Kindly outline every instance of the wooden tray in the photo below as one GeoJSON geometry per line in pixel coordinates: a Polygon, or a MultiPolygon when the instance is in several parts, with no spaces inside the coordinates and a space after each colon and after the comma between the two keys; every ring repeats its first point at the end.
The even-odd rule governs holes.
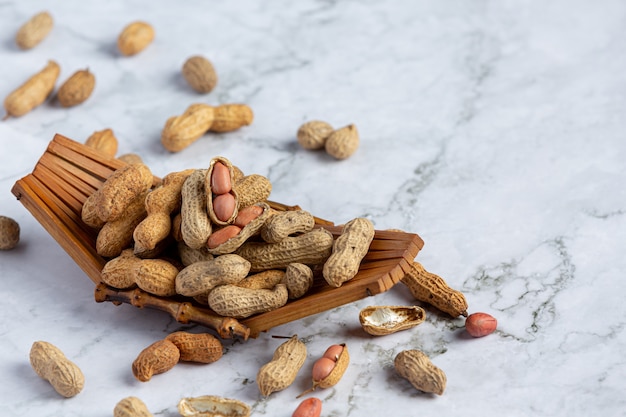
{"type": "MultiPolygon", "coordinates": [[[[328,286],[322,276],[316,276],[314,287],[304,297],[290,302],[279,309],[240,320],[223,317],[185,297],[158,297],[138,289],[118,290],[109,287],[101,282],[100,274],[106,260],[97,254],[95,248],[97,232],[83,223],[80,214],[83,203],[114,171],[125,164],[121,161],[107,158],[90,148],[57,134],[53,139],[31,173],[15,183],[11,191],[95,284],[95,300],[99,302],[110,301],[117,305],[126,303],[142,308],[158,309],[167,312],[180,323],[196,323],[215,329],[222,339],[237,336],[244,338],[253,337],[276,326],[332,309],[388,290],[402,278],[423,245],[422,239],[416,234],[393,231],[376,231],[373,241],[356,277],[338,288],[328,286]]],[[[323,227],[332,232],[336,239],[342,228],[326,220],[316,218],[317,227],[323,227]]],[[[296,210],[301,208],[269,201],[270,206],[278,210],[296,210]]]]}

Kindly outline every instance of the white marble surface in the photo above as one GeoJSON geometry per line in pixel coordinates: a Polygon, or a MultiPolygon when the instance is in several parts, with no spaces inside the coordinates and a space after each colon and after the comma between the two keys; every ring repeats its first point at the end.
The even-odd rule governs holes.
{"type": "Polygon", "coordinates": [[[415,415],[466,416],[626,416],[626,322],[624,245],[626,241],[626,48],[626,3],[619,0],[581,1],[332,1],[270,2],[12,1],[0,3],[0,96],[5,96],[52,58],[60,62],[62,81],[78,69],[89,67],[98,79],[94,94],[84,105],[66,110],[48,102],[23,117],[0,122],[0,214],[14,217],[22,227],[21,245],[13,251],[0,253],[1,298],[0,349],[0,415],[7,416],[106,416],[123,396],[139,396],[156,416],[175,416],[179,398],[209,394],[236,398],[251,405],[254,416],[290,416],[299,401],[294,397],[308,386],[311,363],[330,343],[347,342],[353,360],[337,387],[315,392],[323,402],[323,416],[415,415]],[[417,259],[466,295],[471,310],[491,313],[500,321],[497,333],[481,339],[470,339],[463,330],[463,319],[450,320],[429,308],[427,321],[415,329],[376,339],[365,334],[358,324],[358,311],[366,305],[414,303],[404,285],[398,285],[387,293],[279,327],[250,341],[225,341],[226,354],[212,365],[182,364],[144,384],[134,379],[129,366],[141,349],[182,326],[163,313],[93,301],[93,284],[9,191],[15,182],[30,172],[56,132],[83,142],[93,131],[111,127],[120,140],[120,153],[138,152],[157,175],[188,167],[204,167],[211,156],[224,155],[248,172],[267,175],[273,183],[272,200],[299,206],[339,224],[359,215],[370,218],[378,229],[399,228],[418,233],[426,243],[417,259]],[[253,125],[221,137],[207,136],[182,152],[170,155],[158,141],[165,120],[195,101],[211,103],[245,102],[255,110],[253,125]],[[256,372],[281,341],[270,336],[296,334],[306,339],[309,357],[293,386],[263,400],[255,384],[256,372]],[[27,354],[35,339],[54,343],[82,368],[86,378],[85,390],[72,399],[63,399],[31,371],[27,354]],[[294,138],[299,124],[317,118],[338,126],[355,123],[363,141],[354,156],[339,163],[323,153],[301,150],[294,138]],[[449,377],[442,397],[419,393],[393,371],[393,358],[401,349],[422,349],[449,377]],[[219,77],[217,89],[203,97],[190,90],[180,76],[180,66],[191,54],[202,54],[214,61],[219,77]],[[121,28],[134,19],[144,19],[156,27],[157,38],[142,54],[129,58],[118,56],[114,42],[121,28]],[[12,41],[18,26],[43,8],[50,11],[57,22],[50,36],[32,51],[19,51],[12,41]]]}

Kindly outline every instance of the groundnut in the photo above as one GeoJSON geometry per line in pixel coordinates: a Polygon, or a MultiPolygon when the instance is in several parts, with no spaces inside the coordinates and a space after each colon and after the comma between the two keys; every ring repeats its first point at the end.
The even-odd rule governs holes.
{"type": "Polygon", "coordinates": [[[326,357],[322,357],[315,362],[313,366],[312,373],[312,377],[313,381],[320,381],[326,378],[331,372],[335,366],[336,362],[332,359],[326,357]]]}
{"type": "Polygon", "coordinates": [[[236,236],[240,233],[241,229],[239,226],[233,225],[228,225],[212,233],[209,237],[207,243],[208,248],[212,249],[224,243],[230,239],[236,236]]]}
{"type": "Polygon", "coordinates": [[[239,211],[237,216],[235,219],[233,224],[242,228],[244,227],[263,213],[263,207],[257,205],[253,205],[243,209],[239,211]]]}
{"type": "Polygon", "coordinates": [[[317,398],[313,397],[304,400],[301,402],[292,415],[292,417],[319,417],[321,414],[322,405],[322,401],[317,398]]]}
{"type": "Polygon", "coordinates": [[[232,188],[231,177],[229,169],[225,165],[220,162],[216,162],[213,166],[211,177],[211,191],[216,194],[225,194],[230,192],[232,188]]]}
{"type": "Polygon", "coordinates": [[[331,345],[325,352],[323,356],[323,358],[328,358],[336,362],[339,356],[342,352],[344,348],[342,345],[331,345]]]}
{"type": "Polygon", "coordinates": [[[213,209],[216,216],[219,220],[224,222],[228,221],[233,214],[235,209],[236,203],[235,199],[233,195],[229,193],[216,196],[213,200],[213,209]]]}

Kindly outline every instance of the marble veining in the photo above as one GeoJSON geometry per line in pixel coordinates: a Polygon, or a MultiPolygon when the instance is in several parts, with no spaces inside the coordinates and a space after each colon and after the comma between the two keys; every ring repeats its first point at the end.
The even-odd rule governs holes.
{"type": "Polygon", "coordinates": [[[415,415],[512,416],[626,416],[626,362],[626,308],[623,302],[626,230],[626,118],[625,2],[619,0],[534,2],[473,0],[253,2],[153,2],[112,0],[96,4],[74,1],[6,1],[0,5],[0,95],[4,97],[52,58],[60,62],[62,82],[78,69],[89,67],[97,79],[93,96],[79,107],[64,109],[51,100],[21,118],[0,122],[0,213],[18,220],[23,236],[17,249],[0,253],[1,307],[0,416],[109,416],[118,400],[131,395],[141,398],[155,416],[176,416],[179,398],[211,394],[236,398],[252,406],[252,416],[290,416],[299,401],[294,397],[310,387],[311,364],[330,344],[347,342],[352,362],[339,385],[312,393],[323,401],[323,416],[415,415]],[[204,168],[211,156],[224,155],[246,172],[264,174],[273,182],[272,200],[295,205],[340,224],[360,215],[372,219],[377,229],[396,228],[418,233],[426,242],[417,259],[466,295],[470,312],[484,311],[498,318],[498,330],[487,338],[473,339],[464,330],[463,318],[452,319],[425,304],[426,320],[415,328],[380,337],[367,335],[359,325],[359,310],[369,305],[415,305],[407,288],[400,283],[388,292],[274,328],[252,340],[224,340],[224,357],[210,366],[184,363],[144,384],[134,379],[129,365],[144,347],[176,330],[205,331],[199,326],[184,326],[163,313],[93,301],[93,284],[9,191],[15,182],[30,172],[56,132],[82,142],[93,132],[109,126],[120,140],[119,153],[137,152],[157,175],[191,167],[204,168]],[[160,133],[166,119],[183,111],[191,102],[250,104],[256,116],[252,126],[224,135],[207,135],[182,152],[170,154],[160,145],[160,133]],[[85,390],[72,399],[62,399],[30,369],[27,353],[35,339],[57,344],[86,374],[85,390]],[[308,359],[292,386],[263,399],[258,392],[256,374],[283,339],[271,337],[298,334],[307,345],[308,359]],[[300,124],[311,119],[326,120],[337,128],[354,122],[362,138],[358,151],[345,162],[300,148],[294,137],[300,124]],[[394,371],[393,360],[404,349],[421,349],[447,374],[448,384],[442,397],[420,393],[394,371]],[[219,78],[217,88],[207,96],[194,93],[179,75],[183,61],[192,54],[203,54],[214,62],[219,78]],[[124,25],[138,18],[155,25],[156,39],[143,53],[129,59],[116,53],[115,38],[124,25]],[[30,51],[20,51],[12,40],[20,24],[44,8],[52,12],[56,26],[44,42],[30,51]]]}

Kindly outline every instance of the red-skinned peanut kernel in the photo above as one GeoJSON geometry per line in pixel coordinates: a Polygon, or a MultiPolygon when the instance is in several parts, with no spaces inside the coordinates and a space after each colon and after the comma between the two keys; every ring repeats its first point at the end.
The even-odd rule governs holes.
{"type": "Polygon", "coordinates": [[[313,381],[320,381],[326,378],[331,372],[335,366],[336,362],[332,359],[324,357],[322,357],[315,362],[313,366],[312,373],[312,377],[313,381]]]}
{"type": "Polygon", "coordinates": [[[242,228],[262,214],[264,209],[261,206],[253,205],[240,210],[237,215],[235,219],[233,224],[234,224],[242,228]]]}
{"type": "Polygon", "coordinates": [[[486,313],[477,312],[469,315],[466,319],[465,323],[465,327],[467,331],[471,336],[476,337],[482,337],[490,334],[494,332],[497,326],[497,320],[492,316],[486,313]]]}
{"type": "Polygon", "coordinates": [[[292,415],[292,417],[317,417],[321,416],[322,402],[319,398],[312,397],[302,401],[298,406],[292,415]]]}
{"type": "Polygon", "coordinates": [[[209,249],[213,249],[239,234],[241,230],[241,228],[235,225],[228,225],[212,233],[209,237],[207,242],[207,246],[209,249]]]}
{"type": "Polygon", "coordinates": [[[337,361],[339,356],[342,352],[344,347],[341,345],[331,345],[325,352],[323,356],[323,357],[331,359],[334,361],[337,361]]]}
{"type": "Polygon", "coordinates": [[[225,194],[230,192],[232,188],[231,178],[229,169],[225,165],[220,162],[216,162],[213,166],[211,177],[211,191],[215,194],[225,194]]]}
{"type": "Polygon", "coordinates": [[[235,199],[233,195],[229,193],[225,194],[217,195],[213,200],[213,209],[216,216],[219,220],[224,222],[228,221],[233,214],[235,209],[236,203],[235,199]]]}

